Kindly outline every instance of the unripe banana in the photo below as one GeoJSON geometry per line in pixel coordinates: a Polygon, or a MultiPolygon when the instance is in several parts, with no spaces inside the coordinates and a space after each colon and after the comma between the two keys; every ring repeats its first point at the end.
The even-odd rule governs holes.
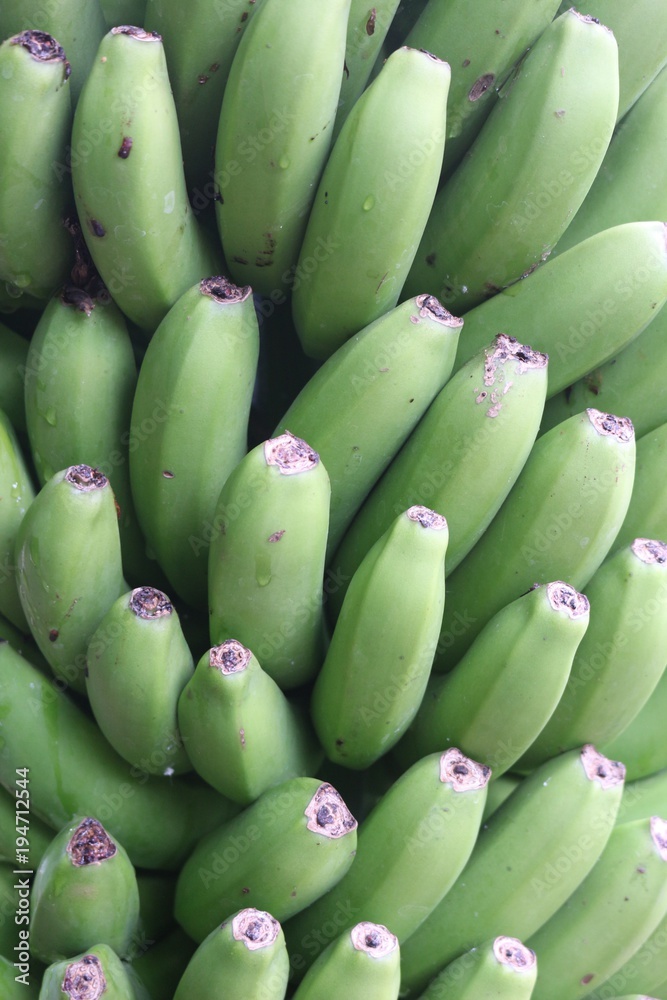
{"type": "Polygon", "coordinates": [[[5,412],[0,410],[0,611],[17,629],[26,634],[30,630],[20,601],[15,572],[15,551],[16,539],[20,525],[35,496],[35,488],[16,433],[5,412]]]}
{"type": "Polygon", "coordinates": [[[591,409],[570,418],[538,439],[520,475],[502,507],[474,549],[448,578],[447,600],[436,661],[439,670],[453,666],[493,614],[537,582],[561,579],[580,591],[604,559],[625,517],[632,489],[635,457],[634,432],[629,419],[591,409]]]}
{"type": "Polygon", "coordinates": [[[439,970],[472,946],[502,932],[525,941],[556,912],[596,863],[613,829],[623,790],[623,766],[605,758],[589,745],[580,750],[571,751],[549,761],[524,780],[483,827],[464,871],[434,911],[402,946],[402,991],[417,994],[439,970]]]}
{"type": "Polygon", "coordinates": [[[25,973],[21,970],[17,970],[12,958],[6,958],[4,954],[0,954],[0,992],[5,1000],[38,1000],[40,987],[38,980],[25,973]],[[24,977],[19,981],[18,976],[24,977]]]}
{"type": "Polygon", "coordinates": [[[60,40],[46,33],[40,24],[41,31],[24,31],[9,38],[1,31],[0,38],[5,38],[0,47],[0,131],[2,135],[3,155],[0,167],[0,280],[17,295],[29,294],[39,299],[47,299],[65,279],[72,262],[72,243],[63,223],[72,199],[71,187],[56,176],[53,165],[64,161],[72,122],[72,108],[69,83],[70,65],[60,40]]]}
{"type": "Polygon", "coordinates": [[[517,938],[498,936],[473,948],[456,959],[438,974],[420,996],[419,1000],[530,1000],[537,978],[538,967],[535,953],[517,938]]]}
{"type": "MultiPolygon", "coordinates": [[[[380,73],[355,104],[331,152],[318,187],[294,275],[290,279],[294,322],[305,353],[314,358],[326,359],[350,337],[397,304],[434,200],[442,162],[450,66],[426,52],[404,47],[390,54],[380,73]]],[[[404,298],[422,294],[426,288],[417,288],[404,298]]]]}
{"type": "Polygon", "coordinates": [[[195,943],[179,926],[162,938],[148,947],[132,961],[132,967],[147,990],[151,999],[162,997],[173,998],[177,985],[197,947],[195,943]]]}
{"type": "Polygon", "coordinates": [[[332,0],[314,6],[310,0],[273,0],[256,11],[244,32],[230,70],[220,110],[215,155],[215,173],[221,193],[214,206],[222,245],[232,278],[239,283],[250,283],[255,291],[268,296],[289,282],[294,273],[311,207],[331,144],[333,121],[340,91],[350,0],[332,0]]]}
{"type": "Polygon", "coordinates": [[[654,540],[638,538],[631,545],[620,550],[600,567],[587,584],[586,593],[591,605],[591,622],[575,654],[571,671],[561,698],[543,729],[518,762],[516,770],[530,769],[558,753],[581,744],[583,738],[591,738],[597,746],[605,747],[629,725],[646,702],[659,681],[667,663],[667,617],[664,612],[667,595],[667,544],[654,540]]]}
{"type": "Polygon", "coordinates": [[[174,873],[143,869],[137,873],[137,882],[139,893],[139,919],[137,933],[130,952],[130,960],[134,962],[151,944],[163,939],[177,926],[173,917],[173,902],[176,880],[174,873]]]}
{"type": "Polygon", "coordinates": [[[559,703],[568,680],[573,659],[589,625],[589,600],[562,581],[536,586],[498,612],[487,624],[453,670],[449,674],[431,676],[419,710],[410,728],[394,753],[404,765],[440,747],[455,746],[491,768],[494,778],[511,768],[538,736],[559,703]]]}
{"type": "Polygon", "coordinates": [[[29,345],[29,340],[17,333],[0,321],[0,395],[1,405],[15,430],[24,435],[26,431],[26,424],[24,400],[24,374],[29,345]]]}
{"type": "Polygon", "coordinates": [[[586,995],[586,1000],[607,1000],[613,996],[616,1000],[650,1000],[654,997],[665,995],[661,987],[667,973],[667,916],[664,916],[653,932],[645,939],[637,950],[599,988],[586,995]],[[617,991],[628,989],[643,990],[642,994],[616,998],[617,991]]]}
{"type": "Polygon", "coordinates": [[[612,32],[599,23],[570,9],[557,18],[546,28],[505,86],[504,98],[495,106],[465,160],[438,194],[403,292],[407,295],[428,291],[440,298],[451,311],[464,313],[544,261],[583,200],[597,172],[612,135],[618,108],[618,51],[612,32]]]}
{"type": "Polygon", "coordinates": [[[103,281],[126,316],[148,333],[152,333],[179,296],[196,282],[219,272],[222,257],[194,216],[187,197],[177,119],[160,36],[129,25],[112,28],[102,39],[77,106],[72,127],[72,178],[77,209],[87,245],[103,281]]]}
{"type": "Polygon", "coordinates": [[[651,323],[667,299],[667,226],[662,222],[629,222],[597,233],[490,299],[467,312],[455,364],[456,370],[500,331],[511,331],[513,336],[549,356],[547,397],[551,397],[621,351],[651,323]]]}
{"type": "Polygon", "coordinates": [[[346,581],[350,579],[368,550],[400,512],[415,504],[424,504],[446,512],[451,535],[447,553],[447,573],[452,572],[487,528],[513,485],[529,455],[538,431],[547,385],[547,357],[501,333],[446,383],[358,512],[331,561],[342,580],[341,589],[332,595],[332,605],[338,610],[344,597],[346,581]]]}
{"type": "Polygon", "coordinates": [[[376,1000],[398,1000],[400,985],[400,947],[397,937],[384,925],[363,920],[343,933],[328,946],[309,970],[294,994],[294,1000],[329,1000],[333,982],[349,1000],[366,1000],[370,995],[376,1000]]]}
{"type": "Polygon", "coordinates": [[[619,813],[618,822],[628,822],[634,819],[648,817],[652,815],[661,815],[667,811],[667,767],[640,778],[636,778],[626,783],[619,813]]]}
{"type": "MultiPolygon", "coordinates": [[[[45,970],[39,996],[40,1000],[140,1000],[135,990],[135,983],[130,966],[123,962],[108,944],[100,943],[75,956],[52,964],[45,970]]],[[[146,996],[144,992],[141,1000],[146,996]]]]}
{"type": "Polygon", "coordinates": [[[30,505],[19,526],[15,552],[16,578],[21,604],[34,640],[48,662],[55,676],[80,692],[85,691],[86,649],[91,636],[106,612],[126,587],[122,574],[118,520],[114,496],[108,480],[103,474],[82,463],[58,472],[46,483],[30,505]]]}
{"type": "Polygon", "coordinates": [[[193,766],[206,782],[232,800],[248,806],[268,788],[294,777],[314,774],[323,760],[323,753],[317,744],[307,715],[298,705],[289,701],[275,682],[263,669],[252,652],[236,640],[230,639],[206,652],[198,662],[194,674],[183,690],[178,703],[179,728],[193,766]]]}
{"type": "Polygon", "coordinates": [[[406,771],[394,782],[360,826],[355,861],[347,873],[327,894],[286,923],[285,930],[293,970],[300,976],[329,943],[332,937],[331,928],[348,928],[361,919],[393,926],[393,932],[401,943],[409,939],[445,895],[465,867],[478,835],[490,776],[489,769],[466,757],[455,747],[444,752],[426,756],[406,771]]]}
{"type": "Polygon", "coordinates": [[[208,538],[220,490],[228,475],[246,453],[248,422],[259,351],[259,330],[250,287],[240,288],[223,277],[210,277],[189,288],[172,307],[151,340],[141,366],[132,409],[130,433],[130,474],[133,497],[142,531],[175,592],[188,603],[203,610],[207,605],[208,538]]]}
{"type": "Polygon", "coordinates": [[[446,519],[432,509],[417,505],[400,514],[367,554],[351,579],[323,664],[314,684],[310,709],[314,728],[329,759],[355,769],[363,769],[388,752],[409,726],[421,702],[432,665],[445,603],[445,557],[449,535],[446,519]]]}
{"type": "Polygon", "coordinates": [[[100,943],[108,945],[121,957],[128,957],[139,919],[139,894],[135,870],[122,845],[111,837],[100,822],[91,817],[74,819],[53,838],[37,869],[31,891],[31,948],[36,956],[48,965],[100,943]]]}
{"type": "MultiPolygon", "coordinates": [[[[308,441],[318,452],[330,477],[332,496],[327,552],[330,557],[366,496],[448,379],[463,321],[449,314],[435,298],[421,295],[390,310],[348,340],[312,376],[291,404],[276,429],[276,434],[289,430],[308,441]]],[[[393,516],[411,505],[406,502],[393,516]]]]}
{"type": "Polygon", "coordinates": [[[487,819],[497,810],[519,785],[522,779],[519,775],[504,773],[497,777],[493,776],[493,780],[490,782],[485,806],[482,818],[482,823],[485,824],[487,819]]]}
{"type": "Polygon", "coordinates": [[[201,840],[182,868],[177,883],[174,912],[179,923],[194,940],[201,942],[218,923],[237,911],[239,902],[266,909],[282,923],[331,889],[343,876],[353,862],[357,843],[357,823],[337,791],[330,785],[310,777],[297,777],[267,790],[251,806],[201,840]]]}
{"type": "Polygon", "coordinates": [[[559,910],[526,942],[537,954],[539,973],[533,996],[534,1000],[560,1000],[565,995],[578,1000],[603,983],[636,951],[654,930],[667,911],[667,821],[658,817],[617,825],[592,870],[559,910]]]}
{"type": "Polygon", "coordinates": [[[667,540],[667,511],[663,500],[667,490],[667,422],[639,438],[636,443],[636,457],[635,478],[629,507],[622,525],[611,548],[608,558],[621,548],[631,544],[635,538],[642,536],[656,539],[667,540]]]}
{"type": "Polygon", "coordinates": [[[284,1000],[289,974],[289,960],[281,926],[271,914],[251,907],[241,910],[213,929],[195,951],[178,983],[172,1000],[189,1000],[197,996],[209,1000],[248,1000],[253,997],[269,1000],[284,1000]]]}
{"type": "MultiPolygon", "coordinates": [[[[667,709],[667,672],[663,671],[661,676],[645,704],[625,729],[605,746],[605,750],[619,750],[623,756],[618,759],[627,760],[627,768],[629,779],[633,781],[639,778],[645,778],[667,768],[667,748],[664,737],[664,725],[667,709]]],[[[667,801],[662,811],[667,815],[667,801]]],[[[665,614],[661,610],[660,617],[665,614]]]]}
{"type": "Polygon", "coordinates": [[[256,654],[264,670],[283,688],[295,687],[313,678],[321,664],[324,653],[323,580],[329,511],[330,485],[326,469],[310,444],[288,432],[258,445],[243,458],[226,481],[220,493],[213,520],[215,528],[209,551],[209,599],[211,644],[217,645],[227,638],[237,639],[256,654]]]}
{"type": "Polygon", "coordinates": [[[120,596],[105,613],[88,643],[86,655],[86,690],[93,714],[102,732],[117,752],[140,772],[164,775],[178,774],[192,770],[183,737],[178,728],[177,709],[179,696],[194,673],[193,658],[182,631],[178,615],[169,599],[163,592],[150,587],[141,587],[120,596]]]}

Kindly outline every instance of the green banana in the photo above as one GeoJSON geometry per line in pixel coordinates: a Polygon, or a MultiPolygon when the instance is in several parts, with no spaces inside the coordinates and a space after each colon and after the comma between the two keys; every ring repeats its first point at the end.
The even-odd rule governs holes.
{"type": "Polygon", "coordinates": [[[620,550],[600,567],[587,584],[586,591],[592,610],[590,624],[574,656],[570,674],[561,697],[543,729],[518,762],[517,770],[530,769],[558,753],[581,744],[583,738],[594,740],[596,746],[605,747],[629,725],[647,701],[659,681],[667,663],[667,616],[663,613],[667,597],[667,544],[638,537],[632,544],[620,550]]]}
{"type": "MultiPolygon", "coordinates": [[[[391,54],[377,77],[354,105],[327,160],[317,191],[294,274],[286,274],[286,283],[291,287],[294,323],[306,355],[324,360],[353,335],[397,304],[434,200],[443,155],[447,96],[450,76],[449,65],[426,52],[402,47],[391,54]]],[[[404,298],[423,294],[427,289],[419,287],[404,298]]]]}
{"type": "Polygon", "coordinates": [[[331,144],[333,123],[340,89],[350,0],[334,0],[314,6],[309,0],[273,0],[256,11],[244,32],[230,70],[220,112],[215,152],[215,176],[220,192],[215,204],[219,234],[232,279],[248,284],[265,297],[281,291],[294,274],[310,210],[331,144]]]}
{"type": "Polygon", "coordinates": [[[177,927],[163,938],[149,946],[133,959],[132,967],[148,991],[151,1000],[162,997],[172,998],[179,981],[197,947],[193,940],[179,927],[177,927]]]}
{"type": "Polygon", "coordinates": [[[629,507],[622,525],[610,550],[610,556],[623,547],[632,543],[635,538],[640,536],[667,540],[667,513],[663,500],[667,483],[662,470],[666,468],[667,452],[667,422],[654,429],[638,439],[636,443],[636,457],[635,478],[629,507]]]}
{"type": "MultiPolygon", "coordinates": [[[[626,728],[606,744],[605,750],[620,750],[622,760],[627,761],[628,778],[633,781],[653,775],[667,767],[667,749],[664,736],[664,725],[667,709],[667,672],[663,671],[662,675],[647,701],[626,728]]],[[[667,802],[663,810],[667,815],[667,802]]]]}
{"type": "Polygon", "coordinates": [[[289,430],[308,441],[318,452],[329,474],[332,494],[327,554],[331,555],[370,490],[449,378],[462,324],[461,320],[448,313],[434,297],[418,296],[395,307],[354,335],[320,366],[292,402],[275,430],[276,434],[289,430]]]}
{"type": "Polygon", "coordinates": [[[154,944],[168,936],[177,927],[173,915],[173,901],[175,890],[176,878],[175,873],[144,869],[136,872],[139,895],[139,917],[137,930],[131,945],[129,960],[133,962],[154,944]]]}
{"type": "Polygon", "coordinates": [[[390,926],[401,944],[412,935],[445,895],[465,867],[478,835],[490,776],[489,769],[466,757],[455,747],[444,752],[428,755],[407,770],[394,782],[360,826],[355,861],[347,873],[330,891],[284,925],[293,971],[300,977],[340,932],[363,919],[390,926]]]}
{"type": "Polygon", "coordinates": [[[482,829],[465,869],[441,902],[402,947],[402,991],[417,994],[437,972],[468,949],[502,931],[525,941],[558,910],[596,863],[613,829],[623,790],[623,765],[607,760],[589,745],[554,758],[525,778],[482,829]]]}
{"type": "Polygon", "coordinates": [[[424,504],[446,512],[450,533],[447,560],[447,574],[452,572],[487,528],[513,485],[529,455],[538,432],[547,386],[547,357],[501,333],[445,384],[358,512],[331,561],[342,579],[341,589],[331,597],[336,611],[344,598],[345,586],[369,549],[399,513],[412,504],[424,504]]]}
{"type": "Polygon", "coordinates": [[[180,866],[199,838],[236,812],[239,808],[209,787],[187,779],[152,777],[131,767],[115,753],[93,720],[62,692],[63,682],[49,680],[4,642],[0,641],[0,713],[3,721],[0,731],[0,785],[13,790],[18,767],[29,770],[30,812],[57,831],[77,815],[95,816],[114,839],[121,842],[134,866],[172,870],[180,866]]]}
{"type": "Polygon", "coordinates": [[[496,776],[492,775],[492,781],[490,782],[484,812],[482,818],[482,824],[485,824],[488,818],[497,810],[519,785],[522,779],[520,776],[507,773],[496,776]]]}
{"type": "Polygon", "coordinates": [[[643,943],[667,913],[667,822],[658,816],[619,825],[613,831],[608,842],[592,870],[561,907],[527,942],[537,955],[539,971],[532,1000],[560,1000],[564,995],[578,1000],[609,979],[643,943]]]}
{"type": "Polygon", "coordinates": [[[178,702],[178,725],[192,764],[205,781],[231,800],[247,806],[268,788],[296,776],[311,775],[317,770],[324,756],[316,741],[307,715],[298,705],[289,701],[275,682],[263,669],[252,652],[236,640],[230,639],[206,652],[199,661],[192,677],[184,687],[178,702]]]}
{"type": "Polygon", "coordinates": [[[22,607],[33,637],[56,677],[80,692],[85,690],[86,649],[91,635],[110,606],[126,588],[122,573],[118,519],[113,492],[106,476],[87,465],[79,464],[58,472],[44,485],[28,508],[18,528],[15,552],[16,579],[22,607]]]}
{"type": "Polygon", "coordinates": [[[0,612],[9,619],[10,623],[26,635],[29,631],[26,617],[21,604],[16,580],[15,545],[19,527],[36,494],[31,475],[14,428],[4,411],[0,410],[0,612]]]}
{"type": "MultiPolygon", "coordinates": [[[[606,1000],[606,998],[615,997],[618,991],[630,988],[643,991],[642,995],[636,994],[637,1000],[652,1000],[647,994],[656,995],[664,995],[660,987],[667,974],[667,914],[661,920],[652,933],[645,939],[637,950],[615,972],[604,984],[586,996],[586,1000],[606,1000]]],[[[632,997],[618,997],[617,1000],[632,1000],[632,997]]]]}
{"type": "Polygon", "coordinates": [[[110,836],[99,821],[91,817],[73,819],[53,838],[36,871],[31,892],[31,948],[37,957],[48,965],[98,944],[108,944],[119,956],[127,958],[139,920],[139,894],[135,870],[122,845],[110,836]]]}
{"type": "Polygon", "coordinates": [[[538,439],[521,473],[500,510],[473,550],[448,578],[447,599],[435,663],[438,670],[453,666],[493,614],[536,583],[560,579],[581,591],[603,561],[624,518],[629,503],[634,475],[635,451],[633,425],[627,418],[591,409],[570,418],[538,439]]]}
{"type": "MultiPolygon", "coordinates": [[[[38,1000],[40,987],[38,981],[30,978],[30,961],[23,963],[27,971],[18,970],[11,959],[0,954],[0,992],[5,1000],[38,1000]]],[[[30,957],[26,947],[25,953],[26,959],[30,957]]]]}
{"type": "Polygon", "coordinates": [[[327,471],[310,444],[288,432],[255,446],[235,468],[221,490],[213,520],[214,530],[209,553],[209,578],[210,642],[215,645],[233,637],[255,652],[267,674],[283,688],[295,687],[313,678],[321,664],[324,653],[323,580],[329,512],[330,486],[327,471]]]}
{"type": "Polygon", "coordinates": [[[405,44],[417,48],[425,48],[449,63],[453,71],[448,100],[446,140],[443,167],[445,178],[451,174],[473,142],[497,101],[498,92],[516,63],[535,42],[552,20],[558,8],[558,0],[541,0],[528,4],[518,0],[494,0],[472,5],[466,0],[451,0],[447,3],[430,0],[405,39],[405,44]]]}
{"type": "Polygon", "coordinates": [[[512,768],[539,735],[562,699],[574,658],[589,626],[589,600],[572,587],[560,581],[536,586],[495,614],[450,673],[431,677],[423,700],[411,727],[395,750],[395,756],[406,765],[441,746],[455,746],[491,768],[494,778],[512,768]]]}
{"type": "Polygon", "coordinates": [[[29,340],[0,321],[0,397],[1,405],[15,430],[22,435],[27,431],[24,401],[24,380],[23,375],[29,347],[29,340]]]}
{"type": "Polygon", "coordinates": [[[269,1000],[281,1000],[285,997],[289,975],[289,960],[281,925],[270,913],[250,907],[239,911],[212,930],[195,951],[176,987],[172,1000],[192,1000],[195,996],[212,1000],[248,1000],[253,997],[269,1000]]]}
{"type": "Polygon", "coordinates": [[[9,37],[0,31],[0,59],[0,131],[3,137],[3,156],[0,165],[0,280],[18,296],[27,293],[38,299],[47,299],[65,279],[72,262],[72,243],[63,224],[72,199],[71,187],[56,176],[53,165],[64,160],[72,122],[72,108],[69,83],[70,65],[62,45],[44,30],[23,32],[9,37]]]}
{"type": "Polygon", "coordinates": [[[499,936],[482,943],[457,958],[438,974],[420,996],[419,1000],[530,1000],[537,978],[537,962],[535,953],[518,939],[504,936],[499,936]]]}
{"type": "Polygon", "coordinates": [[[667,300],[667,227],[664,222],[629,222],[597,233],[485,302],[466,312],[464,331],[459,343],[455,371],[501,330],[510,330],[519,341],[529,339],[532,347],[549,356],[547,397],[551,397],[621,351],[649,325],[667,300]]]}
{"type": "Polygon", "coordinates": [[[138,771],[159,775],[179,774],[192,770],[184,739],[178,727],[177,710],[179,696],[194,673],[193,658],[182,631],[178,615],[169,599],[163,592],[151,587],[141,587],[120,596],[103,616],[88,643],[86,655],[86,691],[95,720],[112,747],[138,771]]]}
{"type": "Polygon", "coordinates": [[[445,558],[449,534],[446,518],[429,508],[417,504],[398,516],[366,555],[351,580],[323,664],[313,687],[310,710],[314,728],[329,759],[355,769],[363,769],[388,752],[396,744],[414,718],[423,697],[435,653],[445,601],[445,558]]]}
{"type": "Polygon", "coordinates": [[[618,50],[613,34],[600,23],[571,9],[552,21],[506,83],[503,96],[489,116],[465,160],[438,194],[404,289],[406,295],[428,290],[455,313],[464,313],[544,261],[590,189],[612,135],[618,108],[618,50]]]}
{"type": "MultiPolygon", "coordinates": [[[[555,248],[554,253],[559,254],[597,233],[611,227],[644,219],[667,219],[667,209],[665,165],[667,158],[667,66],[660,72],[625,116],[616,129],[597,175],[584,201],[555,248]]],[[[633,7],[632,18],[642,20],[633,7]]],[[[653,16],[643,22],[650,25],[653,16]]],[[[644,67],[643,58],[638,65],[644,67]]]]}
{"type": "Polygon", "coordinates": [[[126,965],[107,944],[99,943],[79,954],[51,964],[44,973],[38,1000],[140,1000],[136,993],[130,966],[126,965]]]}
{"type": "Polygon", "coordinates": [[[217,923],[237,912],[239,903],[245,902],[268,911],[281,923],[308,906],[340,880],[352,864],[357,846],[357,823],[337,791],[330,785],[310,777],[297,777],[270,788],[240,814],[201,839],[181,869],[177,883],[174,912],[178,922],[195,941],[202,942],[217,923]]]}
{"type": "Polygon", "coordinates": [[[75,111],[72,130],[71,170],[76,206],[88,248],[103,281],[126,316],[150,335],[177,299],[197,281],[220,271],[221,255],[192,212],[187,197],[178,127],[161,38],[134,26],[112,27],[101,41],[75,111]]]}
{"type": "Polygon", "coordinates": [[[628,822],[634,819],[657,815],[667,812],[667,767],[641,777],[626,781],[621,807],[619,811],[619,822],[628,822]]]}
{"type": "Polygon", "coordinates": [[[175,592],[191,606],[207,608],[208,542],[218,497],[224,481],[246,453],[249,415],[259,352],[259,330],[250,287],[238,287],[222,276],[203,279],[181,295],[153,335],[142,361],[131,413],[129,469],[133,496],[141,529],[175,592]]]}
{"type": "Polygon", "coordinates": [[[384,925],[363,920],[342,934],[329,945],[308,971],[294,994],[294,1000],[330,1000],[332,983],[342,990],[347,1000],[366,1000],[370,995],[376,1000],[398,1000],[400,985],[400,947],[397,937],[384,925]]]}
{"type": "Polygon", "coordinates": [[[147,31],[156,31],[162,37],[179,125],[186,177],[191,188],[192,207],[198,213],[208,206],[217,194],[214,182],[214,152],[220,109],[232,62],[242,37],[264,0],[237,0],[225,3],[218,0],[195,0],[185,5],[174,0],[141,0],[146,13],[139,18],[116,19],[113,24],[141,24],[147,31]]]}

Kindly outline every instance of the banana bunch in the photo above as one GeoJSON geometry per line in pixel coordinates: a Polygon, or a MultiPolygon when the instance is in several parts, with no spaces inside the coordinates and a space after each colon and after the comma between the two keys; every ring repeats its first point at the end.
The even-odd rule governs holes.
{"type": "Polygon", "coordinates": [[[667,6],[590,0],[575,9],[554,0],[321,0],[46,0],[39,6],[4,0],[0,23],[0,1000],[330,1000],[333,989],[353,1000],[667,1000],[667,103],[667,6]]]}

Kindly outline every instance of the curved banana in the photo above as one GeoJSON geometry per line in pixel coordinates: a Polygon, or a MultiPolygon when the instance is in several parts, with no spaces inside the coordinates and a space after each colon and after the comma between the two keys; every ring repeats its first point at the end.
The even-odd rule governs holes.
{"type": "Polygon", "coordinates": [[[29,469],[16,433],[5,412],[0,409],[0,612],[19,631],[28,636],[29,626],[20,599],[16,576],[15,548],[18,531],[28,509],[34,500],[36,492],[29,469]]]}
{"type": "Polygon", "coordinates": [[[505,936],[498,936],[476,946],[457,958],[438,974],[420,996],[419,1000],[475,1000],[491,997],[501,1000],[530,1000],[537,979],[538,967],[535,953],[518,939],[505,936]]]}
{"type": "Polygon", "coordinates": [[[233,60],[220,111],[215,153],[215,176],[220,193],[214,205],[222,246],[232,279],[240,283],[248,283],[263,296],[284,292],[294,274],[311,207],[331,144],[334,118],[340,92],[350,0],[332,0],[314,6],[310,0],[271,0],[252,15],[233,60]]]}
{"type": "Polygon", "coordinates": [[[599,22],[570,9],[552,21],[506,83],[503,96],[489,116],[465,160],[438,194],[403,292],[428,291],[438,296],[451,311],[464,313],[544,261],[583,200],[594,179],[612,135],[618,108],[618,51],[613,34],[599,22]]]}
{"type": "MultiPolygon", "coordinates": [[[[667,672],[663,671],[662,675],[644,705],[626,728],[605,746],[605,750],[620,751],[621,755],[620,759],[627,760],[628,779],[632,781],[661,773],[667,766],[667,748],[664,737],[664,722],[667,709],[667,672]]],[[[662,810],[667,816],[667,802],[662,810]]]]}
{"type": "Polygon", "coordinates": [[[400,947],[397,937],[384,925],[365,920],[355,924],[350,930],[343,933],[328,946],[309,970],[293,995],[294,1000],[329,1000],[333,983],[343,991],[347,1000],[366,1000],[370,995],[376,1000],[398,1000],[400,985],[400,947]]]}
{"type": "MultiPolygon", "coordinates": [[[[391,54],[377,77],[354,105],[327,160],[316,194],[295,271],[285,276],[291,290],[294,323],[306,355],[324,360],[354,334],[397,304],[434,200],[443,155],[447,96],[450,76],[449,65],[426,52],[402,47],[391,54]]],[[[404,298],[423,294],[427,288],[417,288],[404,298]]]]}
{"type": "Polygon", "coordinates": [[[665,915],[650,935],[644,940],[639,948],[608,978],[604,984],[587,995],[585,1000],[607,1000],[612,997],[616,1000],[652,1000],[653,996],[664,996],[662,985],[667,975],[667,915],[665,915]],[[616,992],[629,989],[642,990],[642,994],[637,993],[622,997],[616,992]]]}
{"type": "Polygon", "coordinates": [[[0,47],[0,132],[3,138],[3,154],[0,166],[0,279],[18,299],[26,293],[38,299],[48,299],[65,279],[72,264],[74,249],[63,222],[72,202],[71,185],[56,174],[55,165],[64,163],[72,124],[72,104],[70,96],[70,63],[61,43],[43,30],[30,31],[17,28],[23,33],[8,37],[0,31],[0,38],[5,38],[0,47]]]}
{"type": "Polygon", "coordinates": [[[635,538],[642,536],[667,541],[667,512],[663,501],[667,487],[667,479],[663,470],[667,469],[667,422],[640,437],[636,443],[636,459],[635,478],[629,507],[622,525],[610,551],[610,556],[619,549],[632,543],[635,538]]]}
{"type": "Polygon", "coordinates": [[[489,938],[501,927],[510,935],[525,941],[560,908],[595,864],[612,832],[622,796],[624,766],[608,760],[588,745],[554,758],[526,778],[484,825],[464,871],[440,903],[402,947],[402,991],[417,994],[436,973],[464,951],[489,938]]]}
{"type": "Polygon", "coordinates": [[[145,1000],[146,993],[137,994],[135,982],[131,966],[121,960],[112,948],[102,942],[81,953],[51,964],[44,972],[39,996],[40,1000],[145,1000]]]}
{"type": "Polygon", "coordinates": [[[87,247],[106,286],[125,315],[150,335],[177,299],[196,282],[220,271],[221,255],[194,215],[187,198],[177,120],[161,38],[132,25],[112,28],[103,38],[77,104],[72,130],[71,170],[76,205],[87,247]]]}
{"type": "Polygon", "coordinates": [[[246,452],[249,416],[259,353],[259,330],[250,287],[239,288],[224,277],[210,277],[194,285],[181,295],[153,335],[142,362],[132,407],[129,435],[129,467],[133,500],[141,529],[174,591],[192,607],[207,608],[208,549],[216,505],[223,483],[246,452]]]}
{"type": "Polygon", "coordinates": [[[577,589],[583,588],[606,556],[628,508],[634,477],[635,450],[633,426],[627,418],[590,409],[569,419],[538,439],[525,466],[503,505],[473,550],[448,578],[447,599],[436,660],[438,670],[454,665],[492,615],[535,583],[561,579],[577,589]]]}

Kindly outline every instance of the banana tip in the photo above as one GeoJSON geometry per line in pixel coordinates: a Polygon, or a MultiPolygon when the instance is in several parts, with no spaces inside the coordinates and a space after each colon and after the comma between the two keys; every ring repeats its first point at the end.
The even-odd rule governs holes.
{"type": "Polygon", "coordinates": [[[70,963],[66,968],[61,991],[71,1000],[98,1000],[107,990],[107,982],[99,959],[94,955],[85,955],[80,960],[70,963]]]}

